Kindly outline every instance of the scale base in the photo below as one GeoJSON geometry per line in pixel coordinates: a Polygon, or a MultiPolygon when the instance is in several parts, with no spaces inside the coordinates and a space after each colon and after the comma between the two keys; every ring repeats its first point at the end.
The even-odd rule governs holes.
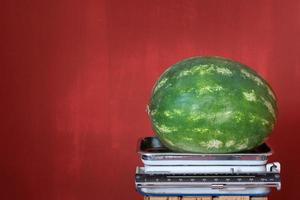
{"type": "Polygon", "coordinates": [[[240,196],[226,196],[214,197],[210,196],[194,197],[173,197],[175,196],[164,197],[146,196],[145,198],[144,196],[144,200],[266,200],[269,198],[265,197],[258,197],[240,196]]]}

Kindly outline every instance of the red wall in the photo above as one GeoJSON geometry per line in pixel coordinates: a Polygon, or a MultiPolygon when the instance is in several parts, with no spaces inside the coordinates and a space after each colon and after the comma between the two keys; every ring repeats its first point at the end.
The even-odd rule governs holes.
{"type": "Polygon", "coordinates": [[[0,200],[19,200],[132,199],[143,199],[134,191],[134,169],[139,162],[136,152],[137,138],[153,135],[145,110],[152,86],[157,78],[167,67],[181,59],[197,55],[217,55],[235,59],[251,66],[266,78],[274,88],[279,100],[279,120],[273,135],[269,141],[275,152],[273,159],[282,162],[283,191],[273,193],[271,199],[300,198],[299,186],[300,174],[299,168],[300,90],[300,13],[300,1],[234,0],[227,1],[207,0],[137,0],[129,2],[112,0],[101,1],[95,0],[69,0],[27,1],[5,0],[0,2],[0,46],[1,50],[0,67],[0,111],[1,115],[0,164],[0,200]]]}

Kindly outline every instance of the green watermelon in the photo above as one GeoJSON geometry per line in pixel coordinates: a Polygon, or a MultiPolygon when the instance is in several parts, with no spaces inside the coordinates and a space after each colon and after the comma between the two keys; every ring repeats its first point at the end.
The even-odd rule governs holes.
{"type": "Polygon", "coordinates": [[[268,83],[254,71],[245,65],[231,60],[219,57],[196,57],[184,60],[172,66],[164,72],[156,83],[152,91],[152,95],[148,107],[148,112],[154,130],[157,135],[163,144],[173,151],[181,152],[204,153],[229,153],[249,150],[258,146],[266,140],[272,131],[277,118],[277,109],[276,96],[268,83]]]}

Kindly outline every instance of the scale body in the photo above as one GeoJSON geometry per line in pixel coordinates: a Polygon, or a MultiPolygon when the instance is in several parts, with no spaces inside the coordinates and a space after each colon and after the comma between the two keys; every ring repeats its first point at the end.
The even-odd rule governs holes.
{"type": "Polygon", "coordinates": [[[280,164],[276,162],[274,163],[267,163],[269,157],[272,153],[270,148],[265,144],[251,151],[241,153],[229,154],[209,154],[181,153],[173,152],[163,146],[157,137],[147,137],[139,141],[139,154],[145,167],[137,167],[135,179],[136,190],[145,196],[236,196],[267,196],[270,192],[272,188],[280,189],[281,185],[280,180],[280,164]]]}

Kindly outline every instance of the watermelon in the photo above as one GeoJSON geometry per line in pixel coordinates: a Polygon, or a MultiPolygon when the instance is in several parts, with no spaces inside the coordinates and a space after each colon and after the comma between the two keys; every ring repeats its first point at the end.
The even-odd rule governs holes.
{"type": "Polygon", "coordinates": [[[245,151],[256,147],[263,143],[268,138],[274,127],[277,115],[277,103],[275,94],[269,84],[260,76],[256,72],[245,65],[232,60],[219,57],[193,57],[177,63],[169,68],[164,72],[156,83],[153,89],[150,101],[147,107],[152,126],[156,134],[164,145],[170,149],[177,152],[208,153],[229,153],[245,151]]]}

